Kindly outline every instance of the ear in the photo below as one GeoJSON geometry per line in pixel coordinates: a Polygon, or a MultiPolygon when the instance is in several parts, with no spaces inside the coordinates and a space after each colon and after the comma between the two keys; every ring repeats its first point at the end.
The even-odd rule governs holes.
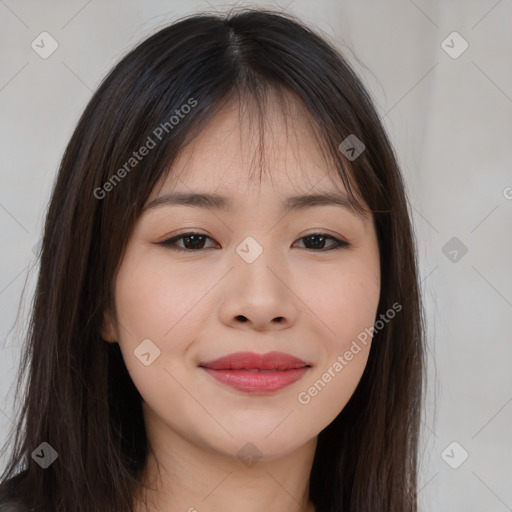
{"type": "Polygon", "coordinates": [[[100,328],[100,335],[102,339],[108,342],[112,343],[117,342],[117,336],[113,326],[112,318],[110,313],[107,309],[104,314],[103,322],[100,328]]]}

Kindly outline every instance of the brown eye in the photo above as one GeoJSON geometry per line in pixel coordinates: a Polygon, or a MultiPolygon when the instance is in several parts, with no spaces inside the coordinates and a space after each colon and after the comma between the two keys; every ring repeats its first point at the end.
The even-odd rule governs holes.
{"type": "Polygon", "coordinates": [[[174,250],[189,252],[204,249],[204,244],[206,239],[212,239],[208,236],[200,233],[185,233],[159,243],[159,244],[174,250]],[[176,246],[176,241],[183,240],[184,247],[176,246]]]}
{"type": "Polygon", "coordinates": [[[305,244],[307,249],[311,249],[330,250],[338,248],[350,246],[348,243],[338,239],[329,235],[320,234],[314,233],[301,238],[301,240],[305,240],[309,241],[305,244]],[[325,242],[330,239],[335,244],[329,248],[325,249],[325,242]]]}

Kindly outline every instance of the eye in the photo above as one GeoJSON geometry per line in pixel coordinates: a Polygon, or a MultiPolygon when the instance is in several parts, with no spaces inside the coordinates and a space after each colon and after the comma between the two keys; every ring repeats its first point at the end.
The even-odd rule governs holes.
{"type": "Polygon", "coordinates": [[[325,251],[349,247],[351,245],[347,242],[326,234],[320,233],[315,233],[304,236],[299,240],[308,240],[311,247],[305,247],[311,249],[321,249],[325,251]],[[329,248],[325,249],[325,241],[330,240],[334,244],[329,248]]]}
{"type": "MultiPolygon", "coordinates": [[[[204,249],[204,244],[207,239],[214,240],[210,237],[200,233],[193,232],[189,233],[184,233],[158,243],[157,245],[161,245],[172,250],[183,252],[196,252],[204,249]],[[184,247],[179,247],[176,242],[183,240],[184,247]]],[[[313,233],[298,239],[307,241],[306,245],[311,245],[305,249],[315,250],[317,252],[323,252],[336,249],[347,248],[352,244],[329,235],[322,233],[313,233]],[[325,249],[325,241],[329,240],[334,244],[329,248],[325,249]]]]}
{"type": "Polygon", "coordinates": [[[184,252],[188,252],[195,251],[203,249],[204,243],[206,239],[213,240],[209,236],[199,233],[185,233],[158,243],[158,245],[162,245],[172,250],[184,252]],[[185,248],[178,247],[175,242],[180,240],[184,241],[185,248]]]}

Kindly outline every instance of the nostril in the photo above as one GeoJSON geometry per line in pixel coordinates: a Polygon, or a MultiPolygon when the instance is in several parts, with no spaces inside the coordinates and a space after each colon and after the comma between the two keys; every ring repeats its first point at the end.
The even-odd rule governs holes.
{"type": "Polygon", "coordinates": [[[246,317],[242,315],[238,315],[237,318],[239,320],[243,322],[246,322],[247,320],[247,318],[246,317]]]}

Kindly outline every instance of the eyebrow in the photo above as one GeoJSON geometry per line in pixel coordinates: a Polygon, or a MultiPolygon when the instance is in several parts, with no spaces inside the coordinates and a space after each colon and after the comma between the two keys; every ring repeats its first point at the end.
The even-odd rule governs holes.
{"type": "MultiPolygon", "coordinates": [[[[173,192],[156,198],[146,205],[143,209],[144,211],[164,206],[173,206],[177,205],[216,210],[230,212],[234,211],[233,203],[230,198],[218,194],[204,193],[173,192]]],[[[282,204],[283,212],[288,213],[292,211],[301,211],[312,207],[327,206],[336,206],[344,208],[354,215],[364,220],[367,218],[365,214],[354,209],[347,195],[325,192],[326,193],[308,194],[288,197],[282,204]]]]}

